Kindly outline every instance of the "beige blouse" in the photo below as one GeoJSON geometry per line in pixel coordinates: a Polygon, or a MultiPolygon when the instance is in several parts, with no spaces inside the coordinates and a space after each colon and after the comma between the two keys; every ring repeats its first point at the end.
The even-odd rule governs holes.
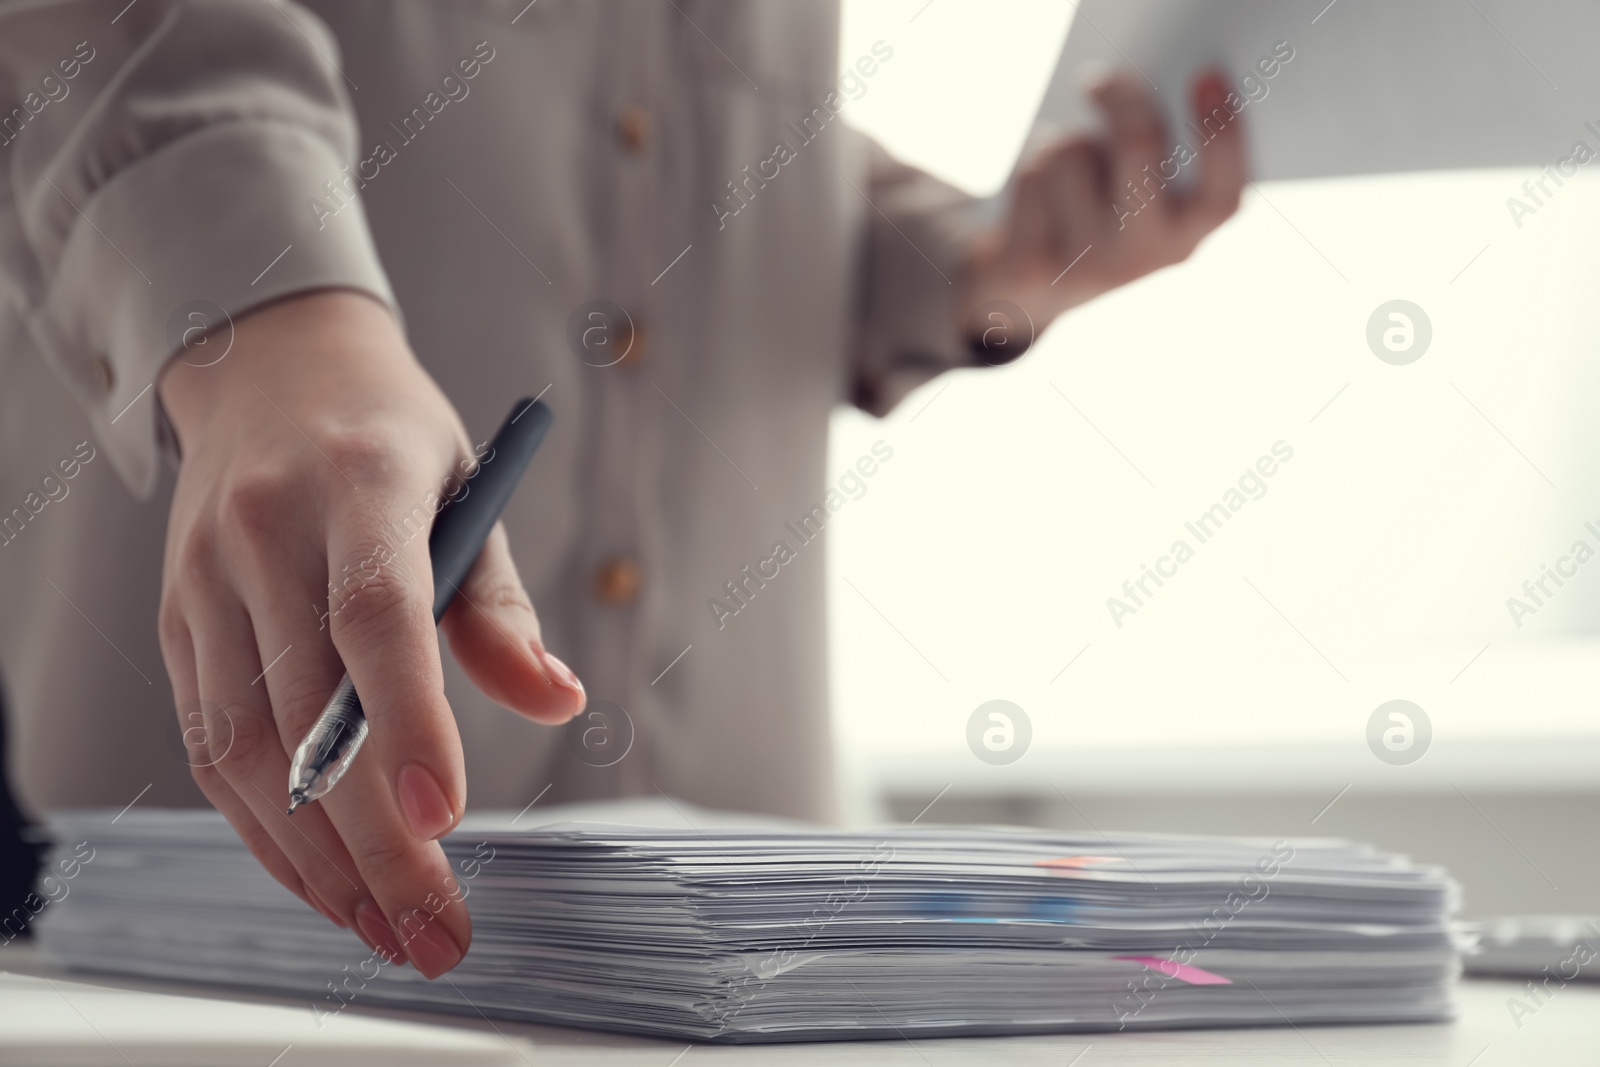
{"type": "Polygon", "coordinates": [[[543,393],[556,425],[505,517],[549,646],[585,678],[595,713],[562,730],[533,725],[488,703],[446,658],[447,691],[461,726],[473,805],[521,808],[550,786],[545,801],[661,791],[702,804],[825,817],[831,802],[822,550],[797,547],[790,526],[825,527],[829,410],[850,401],[880,413],[937,370],[972,362],[951,324],[951,280],[977,214],[966,196],[887,157],[840,116],[861,84],[895,77],[891,42],[838,69],[836,5],[792,0],[330,0],[301,6],[252,0],[64,0],[0,5],[0,444],[0,647],[15,778],[26,806],[202,803],[187,769],[155,632],[162,544],[173,477],[152,382],[187,334],[284,295],[320,286],[354,286],[393,303],[414,348],[478,437],[489,436],[516,397],[543,393]]]}

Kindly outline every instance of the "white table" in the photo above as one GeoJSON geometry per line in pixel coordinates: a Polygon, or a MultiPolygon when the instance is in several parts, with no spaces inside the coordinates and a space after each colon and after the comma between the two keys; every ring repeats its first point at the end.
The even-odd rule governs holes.
{"type": "MultiPolygon", "coordinates": [[[[525,1062],[532,1067],[688,1067],[713,1064],[946,1067],[1002,1063],[1086,1067],[1114,1064],[1202,1065],[1233,1064],[1360,1065],[1364,1067],[1497,1067],[1501,1065],[1600,1063],[1600,983],[1574,983],[1553,992],[1535,1012],[1514,1020],[1506,1001],[1523,993],[1520,982],[1469,978],[1460,989],[1461,1018],[1451,1024],[1173,1031],[1158,1033],[1107,1033],[1006,1038],[940,1039],[755,1046],[694,1045],[578,1030],[351,1006],[350,1012],[490,1034],[506,1046],[508,1062],[525,1062]]],[[[105,986],[304,1008],[292,999],[220,992],[214,988],[151,983],[100,975],[51,975],[25,951],[12,946],[0,955],[0,968],[105,986]]],[[[276,1067],[296,1067],[292,1049],[276,1067]]],[[[5,1062],[5,1034],[0,1034],[0,1064],[5,1062]]],[[[135,1067],[148,1067],[135,1055],[135,1067]]]]}

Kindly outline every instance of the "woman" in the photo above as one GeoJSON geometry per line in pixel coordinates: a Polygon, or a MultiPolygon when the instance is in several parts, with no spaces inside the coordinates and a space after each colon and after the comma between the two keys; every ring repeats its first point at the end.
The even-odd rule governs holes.
{"type": "MultiPolygon", "coordinates": [[[[393,931],[450,877],[435,840],[473,803],[495,807],[659,791],[709,805],[825,817],[829,802],[821,548],[773,552],[793,519],[826,525],[826,417],[845,400],[880,413],[939,370],[1008,360],[1065,308],[1184,256],[1236,206],[1245,174],[1237,128],[1207,145],[1191,192],[1165,191],[1129,220],[1112,203],[1169,150],[1153,100],[1122,77],[1097,86],[1108,132],[1052,146],[1023,168],[1001,223],[985,227],[970,198],[891,158],[838,117],[861,86],[892,93],[897,42],[885,39],[840,70],[833,4],[382,1],[287,5],[248,0],[110,0],[0,8],[0,70],[7,95],[0,233],[5,275],[2,507],[13,508],[0,554],[0,595],[14,610],[0,624],[20,792],[26,806],[215,804],[271,873],[308,903],[434,977],[459,961],[471,933],[462,905],[403,944],[393,931]],[[435,641],[425,537],[406,535],[516,397],[540,392],[557,414],[554,431],[443,624],[451,656],[435,641]],[[289,754],[347,667],[373,723],[369,746],[339,790],[288,820],[283,813],[289,754]],[[566,722],[592,698],[576,742],[538,725],[566,722]]],[[[1231,117],[1220,78],[1195,86],[1197,111],[1231,117]]]]}

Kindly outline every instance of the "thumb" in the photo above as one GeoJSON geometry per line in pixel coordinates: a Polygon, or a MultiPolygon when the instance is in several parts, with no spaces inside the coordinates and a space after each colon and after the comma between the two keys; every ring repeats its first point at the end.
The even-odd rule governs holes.
{"type": "Polygon", "coordinates": [[[474,566],[440,622],[455,657],[477,687],[497,703],[537,721],[556,725],[567,721],[584,708],[587,694],[571,668],[544,649],[538,619],[510,554],[504,524],[496,522],[474,566]]]}

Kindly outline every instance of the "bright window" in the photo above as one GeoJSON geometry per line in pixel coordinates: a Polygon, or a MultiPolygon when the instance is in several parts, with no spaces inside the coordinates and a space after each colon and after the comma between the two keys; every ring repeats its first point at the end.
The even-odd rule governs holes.
{"type": "MultiPolygon", "coordinates": [[[[943,758],[981,772],[966,751],[966,718],[986,699],[1009,698],[1030,714],[1037,753],[1136,748],[1325,749],[1366,761],[1365,723],[1380,702],[1403,697],[1428,710],[1440,751],[1473,752],[1487,776],[1500,739],[1600,741],[1600,650],[1582,637],[1600,621],[1600,560],[1561,563],[1579,540],[1600,553],[1600,340],[1600,181],[1580,174],[1518,223],[1507,207],[1532,170],[1419,174],[1264,185],[1191,260],[1069,313],[1014,367],[940,378],[882,422],[844,411],[834,421],[832,467],[841,472],[880,437],[895,449],[894,459],[833,526],[830,594],[837,731],[846,760],[943,758]],[[1409,366],[1384,362],[1367,343],[1369,318],[1394,299],[1421,307],[1432,329],[1426,352],[1409,366]],[[1233,490],[1245,501],[1196,535],[1188,527],[1233,490]],[[1544,564],[1571,574],[1537,594],[1544,564]],[[1162,562],[1185,540],[1193,558],[1162,562]],[[1265,456],[1272,476],[1245,478],[1265,456]],[[1109,597],[1135,609],[1114,620],[1109,597]],[[1535,609],[1514,619],[1508,597],[1535,609]],[[1143,568],[1170,572],[1158,587],[1143,568]]],[[[1066,29],[1060,4],[971,8],[946,0],[885,4],[845,3],[844,56],[902,30],[894,61],[846,116],[907,158],[974,191],[992,191],[1009,171],[1066,29]]]]}

